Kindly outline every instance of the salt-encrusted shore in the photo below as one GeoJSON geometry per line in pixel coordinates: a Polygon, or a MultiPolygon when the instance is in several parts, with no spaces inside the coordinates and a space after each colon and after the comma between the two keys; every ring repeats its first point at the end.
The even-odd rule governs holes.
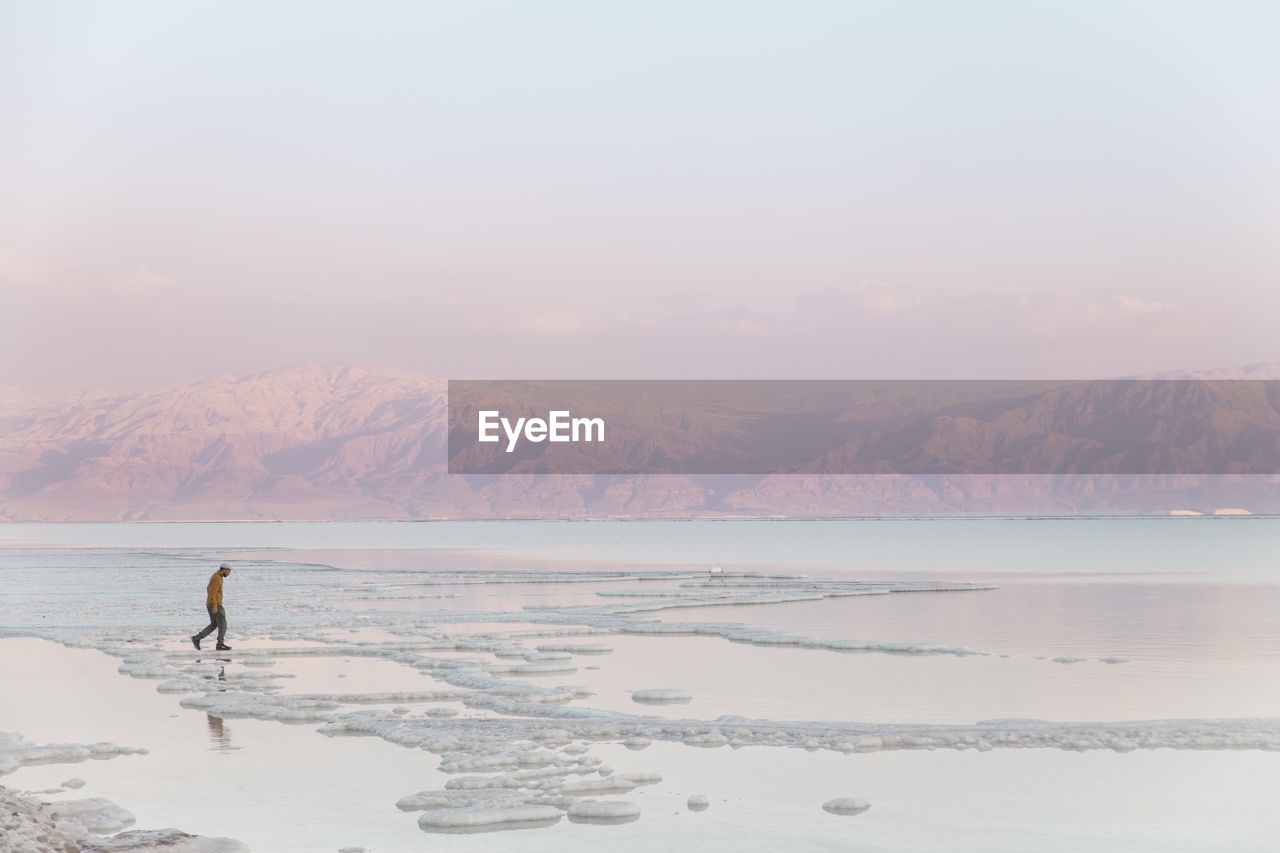
{"type": "MultiPolygon", "coordinates": [[[[45,803],[0,785],[0,849],[7,853],[127,853],[162,849],[168,853],[246,853],[248,847],[233,839],[199,837],[169,828],[152,831],[125,830],[135,822],[134,816],[127,810],[104,798],[94,797],[45,803]]],[[[148,750],[107,743],[85,744],[33,744],[14,733],[0,732],[0,775],[5,775],[27,765],[69,764],[134,755],[144,755],[148,750]]],[[[86,783],[78,777],[62,782],[60,791],[79,790],[86,783]]]]}
{"type": "Polygon", "coordinates": [[[9,853],[142,853],[146,851],[164,851],[168,853],[247,853],[248,847],[232,839],[195,836],[173,829],[149,831],[124,831],[108,837],[95,834],[90,827],[110,826],[99,821],[122,820],[128,813],[104,800],[67,801],[55,804],[42,803],[0,785],[0,848],[9,853]],[[82,809],[76,804],[90,804],[82,809]]]}
{"type": "MultiPolygon", "coordinates": [[[[993,751],[1023,749],[1129,752],[1167,749],[1280,751],[1280,720],[1205,718],[1068,722],[1002,717],[958,725],[820,719],[767,719],[731,714],[697,717],[698,684],[655,681],[632,684],[627,709],[593,706],[593,688],[561,681],[562,676],[610,665],[615,644],[665,642],[678,635],[772,649],[789,646],[798,656],[839,653],[997,661],[1010,655],[951,643],[825,637],[737,622],[662,620],[654,614],[680,609],[780,604],[852,596],[981,594],[991,585],[932,582],[871,582],[816,580],[794,575],[733,574],[713,582],[687,572],[599,574],[474,572],[463,575],[349,574],[329,567],[292,567],[264,563],[240,576],[244,630],[233,651],[215,656],[191,649],[169,621],[180,608],[160,579],[132,567],[149,596],[137,600],[133,624],[115,626],[108,642],[101,639],[100,613],[64,613],[56,626],[36,621],[36,607],[11,635],[41,637],[71,648],[92,648],[118,659],[118,673],[153,684],[177,706],[221,720],[252,719],[313,726],[328,737],[370,737],[435,756],[435,787],[406,788],[394,804],[428,833],[465,833],[545,827],[561,823],[625,823],[639,817],[638,788],[660,782],[667,767],[637,766],[631,755],[658,741],[703,749],[757,747],[847,754],[921,750],[993,751]],[[516,610],[350,608],[351,601],[428,600],[444,585],[586,583],[607,586],[559,603],[529,603],[516,610]],[[342,692],[326,681],[290,691],[301,662],[327,659],[379,666],[388,676],[342,692]],[[657,716],[661,705],[688,705],[694,716],[657,716]],[[617,744],[630,751],[605,758],[599,755],[617,744]]],[[[843,802],[838,788],[824,797],[831,814],[860,814],[861,803],[843,802]]],[[[1083,666],[1124,662],[1115,656],[1089,662],[1062,654],[1043,666],[1079,660],[1083,666]]],[[[77,596],[59,604],[64,612],[83,606],[77,596]]],[[[236,849],[194,846],[193,852],[236,849]]]]}
{"type": "Polygon", "coordinates": [[[247,853],[248,848],[239,842],[226,838],[210,838],[191,835],[175,829],[148,831],[124,831],[106,838],[95,834],[90,827],[103,825],[102,820],[122,820],[128,813],[104,800],[67,801],[55,804],[42,803],[0,785],[0,848],[9,853],[142,853],[146,851],[164,851],[168,853],[247,853]],[[85,802],[89,807],[79,808],[85,802]]]}

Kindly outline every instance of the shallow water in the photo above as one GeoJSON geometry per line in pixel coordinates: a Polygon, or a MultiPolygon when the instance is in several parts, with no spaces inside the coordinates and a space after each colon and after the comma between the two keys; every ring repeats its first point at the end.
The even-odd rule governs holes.
{"type": "Polygon", "coordinates": [[[74,796],[105,796],[136,814],[139,828],[178,827],[195,834],[238,837],[256,851],[316,851],[358,844],[384,850],[406,850],[422,837],[411,821],[397,821],[393,801],[439,776],[431,756],[370,739],[334,739],[317,736],[310,726],[290,726],[250,719],[224,721],[179,708],[173,698],[156,693],[153,684],[116,675],[114,661],[97,651],[61,648],[39,640],[0,640],[0,684],[40,684],[39,691],[5,691],[0,696],[0,722],[35,742],[108,741],[148,746],[151,754],[68,766],[30,766],[2,779],[6,786],[37,791],[78,775],[89,783],[74,796]]]}
{"type": "Polygon", "coordinates": [[[14,547],[0,549],[0,636],[35,636],[107,649],[112,655],[27,639],[0,639],[0,731],[21,731],[30,742],[112,741],[152,751],[87,765],[27,767],[4,779],[8,786],[39,790],[76,775],[90,781],[83,795],[108,796],[138,814],[139,825],[238,837],[260,851],[314,850],[361,844],[372,850],[490,850],[497,839],[531,850],[582,850],[604,843],[622,849],[805,850],[1264,850],[1280,830],[1269,804],[1280,794],[1280,751],[1021,749],[853,752],[756,746],[701,749],[661,740],[635,752],[560,715],[591,710],[610,720],[829,720],[836,724],[958,724],[1008,717],[1093,721],[1280,717],[1280,519],[972,520],[923,521],[529,524],[12,525],[0,529],[14,547]],[[316,713],[387,726],[393,709],[423,732],[491,723],[511,742],[556,725],[571,728],[569,746],[622,772],[657,772],[664,781],[611,797],[639,803],[641,820],[618,827],[570,823],[494,835],[425,835],[396,799],[446,785],[440,755],[370,737],[322,737],[313,718],[293,724],[233,715],[213,716],[178,702],[229,687],[280,702],[302,694],[334,697],[333,708],[316,713]],[[917,592],[626,612],[685,603],[685,597],[773,591],[809,595],[825,586],[739,576],[744,572],[895,580],[996,580],[999,590],[917,592]],[[342,696],[453,690],[457,669],[547,693],[566,685],[585,688],[546,707],[547,720],[509,716],[474,686],[461,691],[479,701],[349,701],[342,696]],[[237,566],[227,587],[234,650],[221,661],[191,650],[185,636],[202,625],[202,589],[213,564],[230,556],[237,566]],[[849,652],[793,644],[795,639],[901,641],[967,648],[978,654],[849,652]],[[659,686],[688,690],[688,703],[641,706],[630,692],[659,686]],[[826,814],[821,802],[841,795],[867,798],[873,809],[855,818],[826,814]],[[539,655],[537,645],[607,645],[605,654],[539,655]],[[655,624],[689,624],[718,636],[636,634],[655,624]],[[718,584],[701,574],[712,560],[726,562],[730,576],[718,584]],[[706,793],[713,806],[696,815],[683,806],[691,793],[706,793]],[[155,676],[133,679],[115,672],[121,664],[156,668],[155,676]],[[430,707],[459,712],[452,723],[422,716],[430,707]]]}
{"type": "Polygon", "coordinates": [[[5,524],[1,536],[8,542],[121,548],[222,550],[282,550],[334,558],[328,564],[351,567],[417,570],[459,567],[481,569],[535,567],[572,562],[584,568],[622,564],[678,565],[702,569],[714,561],[734,566],[821,567],[824,571],[945,573],[1067,574],[1077,576],[1142,573],[1166,578],[1195,575],[1224,579],[1256,576],[1269,581],[1275,570],[1276,517],[1144,518],[1022,518],[880,519],[791,521],[409,522],[148,523],[5,524]]]}
{"type": "Polygon", "coordinates": [[[1069,753],[1056,751],[936,752],[853,755],[760,748],[704,750],[659,742],[639,752],[603,744],[596,749],[618,772],[657,771],[664,778],[625,797],[641,806],[641,821],[620,828],[562,824],[513,836],[423,836],[411,816],[390,807],[403,794],[446,782],[430,755],[369,739],[321,738],[308,728],[251,720],[212,722],[204,715],[178,709],[144,683],[116,676],[111,660],[95,651],[63,649],[42,641],[0,640],[0,678],[8,685],[42,673],[47,690],[26,702],[8,691],[0,701],[0,718],[40,741],[107,738],[150,744],[152,754],[80,765],[28,767],[4,780],[11,787],[40,790],[77,775],[89,781],[82,795],[105,796],[128,805],[143,826],[177,825],[195,833],[236,835],[257,850],[291,853],[360,844],[372,850],[492,850],[495,843],[532,851],[592,848],[600,842],[620,850],[687,849],[764,851],[782,849],[825,850],[1269,850],[1280,828],[1273,797],[1280,788],[1280,762],[1271,752],[1215,752],[1069,753]],[[871,800],[873,809],[855,819],[824,814],[820,803],[838,796],[860,796],[871,800]],[[684,803],[694,792],[708,795],[712,806],[704,813],[690,813],[684,803]]]}

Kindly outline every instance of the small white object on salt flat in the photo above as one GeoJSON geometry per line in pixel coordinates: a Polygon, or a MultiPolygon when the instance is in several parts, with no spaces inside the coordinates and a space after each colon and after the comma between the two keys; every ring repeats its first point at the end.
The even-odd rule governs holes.
{"type": "Polygon", "coordinates": [[[829,813],[848,816],[860,814],[868,810],[871,804],[867,800],[859,798],[846,797],[833,799],[824,803],[822,808],[829,813]]]}
{"type": "Polygon", "coordinates": [[[589,796],[598,794],[625,793],[632,791],[637,787],[637,783],[621,776],[611,776],[565,782],[561,787],[561,791],[565,794],[576,796],[589,796]]]}
{"type": "Polygon", "coordinates": [[[569,806],[567,812],[571,821],[589,823],[624,823],[636,820],[640,815],[640,809],[638,805],[625,801],[586,801],[575,803],[569,806]]]}
{"type": "Polygon", "coordinates": [[[536,649],[540,652],[566,652],[572,654],[609,654],[613,652],[612,646],[600,643],[546,643],[537,645],[536,649]]]}
{"type": "Polygon", "coordinates": [[[540,662],[538,663],[508,664],[490,664],[485,667],[486,671],[492,674],[532,675],[576,673],[577,667],[573,663],[540,662]]]}
{"type": "Polygon", "coordinates": [[[521,825],[551,823],[559,820],[562,811],[552,806],[534,805],[512,805],[508,806],[484,806],[443,809],[425,812],[419,819],[419,825],[425,830],[477,829],[499,829],[507,825],[521,825]]]}
{"type": "Polygon", "coordinates": [[[690,811],[698,812],[706,810],[711,805],[708,797],[702,794],[693,794],[688,799],[687,806],[690,811]]]}
{"type": "Polygon", "coordinates": [[[537,651],[533,652],[526,652],[524,658],[527,662],[536,663],[566,661],[571,660],[572,656],[570,653],[562,651],[537,651]]]}
{"type": "Polygon", "coordinates": [[[68,823],[80,828],[85,832],[97,834],[110,834],[118,832],[135,823],[135,816],[125,809],[104,798],[87,798],[87,799],[59,801],[56,805],[56,818],[59,827],[65,830],[68,823]]]}
{"type": "Polygon", "coordinates": [[[634,702],[655,704],[678,703],[690,702],[694,696],[683,689],[673,688],[648,688],[634,691],[631,697],[634,702]]]}
{"type": "Polygon", "coordinates": [[[638,772],[632,773],[619,774],[619,778],[623,779],[636,785],[648,785],[660,783],[663,777],[659,774],[650,772],[638,772]]]}

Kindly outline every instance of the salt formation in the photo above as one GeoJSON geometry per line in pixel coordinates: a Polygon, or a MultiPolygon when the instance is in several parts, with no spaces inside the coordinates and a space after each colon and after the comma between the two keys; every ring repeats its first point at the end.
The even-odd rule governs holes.
{"type": "Polygon", "coordinates": [[[79,848],[80,853],[144,853],[148,851],[161,851],[165,853],[248,853],[249,848],[236,840],[225,838],[211,838],[196,836],[173,829],[164,829],[155,831],[131,831],[118,834],[105,839],[84,841],[79,848]]]}
{"type": "Polygon", "coordinates": [[[546,643],[540,644],[535,648],[540,652],[565,652],[570,654],[587,655],[594,655],[609,654],[613,652],[612,646],[599,643],[546,643]]]}
{"type": "MultiPolygon", "coordinates": [[[[270,637],[270,648],[252,648],[252,638],[226,660],[190,649],[174,615],[190,610],[186,592],[171,585],[173,554],[147,565],[134,554],[120,560],[109,588],[93,586],[109,572],[86,574],[81,596],[49,598],[40,580],[11,570],[26,591],[18,597],[4,634],[45,637],[75,648],[98,648],[118,659],[120,673],[154,683],[158,692],[180,697],[179,706],[225,719],[248,718],[311,726],[328,737],[371,737],[434,755],[448,780],[440,787],[409,794],[395,803],[429,832],[476,832],[552,825],[560,820],[632,819],[613,798],[662,779],[633,765],[638,753],[656,741],[704,748],[775,747],[856,754],[900,750],[1059,749],[1063,750],[1212,749],[1280,750],[1280,719],[1223,719],[1072,723],[1006,719],[959,725],[756,719],[729,715],[714,720],[662,718],[635,706],[633,714],[590,706],[591,690],[560,678],[575,671],[578,656],[610,654],[614,649],[601,638],[688,636],[755,646],[789,648],[793,654],[971,655],[984,653],[953,644],[904,640],[834,639],[734,622],[660,620],[678,608],[729,607],[856,596],[974,592],[995,587],[947,583],[832,581],[780,575],[738,574],[708,582],[704,573],[434,573],[426,575],[386,572],[347,573],[331,568],[249,564],[240,576],[245,598],[255,603],[237,617],[237,631],[248,637],[270,637]],[[617,595],[573,598],[586,604],[529,606],[516,611],[422,610],[419,601],[442,595],[440,586],[503,584],[582,584],[621,584],[617,595]],[[289,692],[293,660],[372,660],[412,675],[420,690],[289,692]],[[132,588],[149,590],[147,596],[104,612],[99,598],[132,588]],[[352,611],[350,601],[385,599],[408,602],[407,609],[352,611]],[[608,767],[591,751],[604,743],[630,749],[608,767]],[[40,614],[57,608],[60,627],[42,625],[40,614]],[[155,640],[172,633],[172,648],[161,648],[155,640]]],[[[112,744],[35,746],[0,734],[0,775],[43,760],[79,761],[145,752],[112,744]]],[[[693,695],[677,688],[646,688],[630,694],[636,704],[687,704],[693,695]]],[[[693,794],[687,804],[694,811],[707,798],[693,794]]]]}
{"type": "Polygon", "coordinates": [[[867,800],[858,798],[838,798],[826,801],[822,807],[827,812],[839,815],[855,815],[863,813],[870,808],[870,804],[867,800]]]}
{"type": "Polygon", "coordinates": [[[640,808],[633,803],[624,801],[596,801],[577,802],[567,808],[567,813],[571,822],[580,823],[612,824],[627,823],[637,820],[640,815],[640,808]]]}
{"type": "Polygon", "coordinates": [[[420,827],[427,831],[491,831],[497,829],[528,828],[550,825],[558,821],[561,816],[560,810],[551,806],[529,805],[511,805],[507,806],[479,806],[437,810],[424,813],[419,820],[420,827]]]}
{"type": "Polygon", "coordinates": [[[583,795],[592,796],[600,794],[625,793],[632,791],[637,787],[637,783],[620,776],[610,776],[601,778],[578,781],[566,782],[560,786],[560,790],[564,793],[572,795],[583,795]]]}
{"type": "MultiPolygon", "coordinates": [[[[139,853],[162,850],[172,853],[248,853],[248,848],[233,839],[199,837],[173,830],[119,832],[136,821],[131,813],[111,801],[101,798],[59,801],[53,804],[42,804],[0,786],[0,849],[25,853],[139,853]],[[99,837],[111,833],[119,833],[107,838],[99,837]]],[[[73,744],[37,745],[28,743],[17,734],[0,732],[0,776],[25,765],[65,763],[77,763],[92,759],[103,760],[125,755],[147,754],[144,750],[103,743],[89,745],[73,744]]],[[[54,792],[84,787],[84,780],[72,777],[54,792]]]]}
{"type": "Polygon", "coordinates": [[[639,703],[663,704],[674,703],[686,703],[692,700],[692,695],[684,690],[676,688],[651,688],[634,691],[631,695],[633,701],[639,703]]]}
{"type": "MultiPolygon", "coordinates": [[[[42,764],[65,764],[78,763],[89,760],[103,760],[126,755],[148,755],[147,749],[121,746],[111,743],[79,744],[58,744],[36,745],[26,742],[19,734],[0,732],[0,776],[15,772],[20,766],[42,764]]],[[[69,783],[65,787],[75,787],[69,783]]]]}
{"type": "Polygon", "coordinates": [[[53,807],[56,811],[59,825],[64,827],[75,826],[80,828],[80,834],[112,834],[132,825],[136,820],[133,814],[104,798],[90,798],[78,800],[60,800],[53,807]]]}
{"type": "Polygon", "coordinates": [[[701,794],[694,794],[689,797],[687,801],[687,807],[690,811],[697,812],[703,811],[709,808],[710,804],[709,798],[701,794]]]}

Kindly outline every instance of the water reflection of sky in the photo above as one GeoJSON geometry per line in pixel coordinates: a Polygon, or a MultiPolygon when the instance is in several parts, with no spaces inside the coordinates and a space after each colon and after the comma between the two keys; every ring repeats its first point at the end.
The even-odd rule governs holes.
{"type": "Polygon", "coordinates": [[[872,519],[804,521],[751,521],[330,523],[10,524],[0,530],[4,543],[43,542],[70,545],[218,550],[275,549],[310,552],[322,562],[354,568],[449,569],[464,563],[474,568],[592,568],[592,564],[637,564],[700,568],[717,561],[735,567],[801,566],[840,574],[914,571],[932,574],[1154,572],[1166,577],[1197,575],[1221,579],[1274,578],[1280,558],[1280,517],[1146,518],[1012,519],[1008,518],[872,519]]]}
{"type": "Polygon", "coordinates": [[[394,586],[370,585],[370,589],[341,593],[341,604],[356,610],[433,611],[465,611],[518,612],[533,608],[576,606],[598,606],[606,603],[597,593],[601,588],[644,591],[660,588],[653,584],[606,584],[593,582],[566,584],[560,583],[431,585],[427,586],[394,586]]]}
{"type": "MultiPolygon", "coordinates": [[[[968,646],[988,656],[906,656],[750,646],[712,637],[590,636],[615,648],[612,654],[576,657],[577,672],[531,678],[540,685],[578,684],[596,692],[575,705],[663,716],[963,723],[1009,716],[1088,720],[1280,715],[1280,519],[1006,521],[1002,520],[688,524],[278,525],[117,525],[7,530],[10,539],[60,535],[63,546],[105,538],[118,546],[149,538],[157,547],[140,550],[9,551],[0,556],[8,612],[42,612],[68,624],[171,623],[174,597],[190,588],[195,619],[209,562],[248,546],[235,585],[237,628],[249,623],[255,601],[316,601],[351,609],[354,626],[365,610],[411,611],[416,626],[430,625],[429,612],[475,611],[470,624],[434,626],[449,631],[521,630],[501,615],[533,606],[620,604],[597,591],[673,589],[679,580],[418,585],[422,572],[697,570],[716,560],[734,569],[790,571],[816,576],[997,580],[999,591],[897,594],[781,604],[676,609],[644,615],[659,620],[746,623],[833,639],[935,642],[968,646]],[[687,706],[642,706],[631,701],[630,690],[677,686],[694,694],[687,706]],[[132,609],[103,609],[93,601],[127,597],[132,609]],[[336,571],[290,565],[289,560],[343,567],[336,571]]],[[[703,750],[658,743],[640,754],[605,745],[593,747],[621,772],[659,771],[665,782],[635,793],[644,817],[627,828],[560,826],[500,838],[525,850],[661,849],[679,838],[686,849],[1077,850],[1269,849],[1280,829],[1270,805],[1280,793],[1280,764],[1272,752],[1066,753],[1045,750],[844,755],[773,749],[703,750]],[[874,807],[858,819],[836,819],[820,811],[821,801],[838,796],[866,796],[874,807]],[[695,817],[682,807],[688,793],[707,793],[713,808],[695,817]]],[[[148,747],[152,754],[77,767],[24,768],[5,784],[41,789],[75,774],[90,780],[84,795],[108,796],[138,813],[140,825],[239,836],[257,849],[286,853],[361,844],[373,849],[414,849],[424,843],[458,853],[494,849],[494,836],[425,836],[391,804],[407,793],[443,785],[434,756],[372,739],[324,739],[305,727],[184,712],[151,682],[120,677],[113,658],[31,640],[0,640],[0,727],[42,742],[107,740],[148,747]]],[[[431,689],[442,684],[404,665],[360,657],[280,657],[283,693],[431,689]]],[[[403,641],[383,628],[328,629],[334,641],[403,641]]],[[[243,649],[302,645],[306,640],[238,639],[243,649]]],[[[184,639],[156,638],[185,649],[184,639]]]]}
{"type": "Polygon", "coordinates": [[[669,621],[738,621],[838,639],[904,640],[958,644],[983,652],[1056,656],[1105,657],[1260,666],[1280,661],[1280,585],[1243,584],[1237,585],[1114,583],[1107,584],[1022,582],[1017,578],[1004,578],[998,590],[940,593],[906,593],[773,604],[677,609],[661,614],[669,621]]]}
{"type": "MultiPolygon", "coordinates": [[[[1242,751],[1065,752],[1054,750],[899,752],[851,755],[758,747],[708,750],[658,742],[639,752],[603,743],[592,748],[616,773],[657,772],[663,780],[623,796],[641,806],[642,819],[623,828],[567,824],[515,834],[423,837],[414,815],[397,811],[394,800],[418,790],[441,787],[450,778],[436,771],[437,756],[368,738],[324,738],[307,727],[239,718],[214,725],[207,716],[179,710],[173,697],[157,694],[152,683],[118,676],[114,660],[94,651],[67,649],[36,640],[0,640],[0,678],[6,684],[41,683],[41,691],[0,691],[0,720],[38,742],[107,740],[150,747],[150,754],[75,765],[31,766],[3,778],[4,784],[25,790],[53,787],[73,775],[88,780],[84,791],[56,798],[101,795],[134,811],[141,829],[172,825],[207,835],[230,835],[271,853],[304,853],[357,845],[376,850],[435,849],[458,853],[511,849],[541,853],[610,849],[625,853],[667,849],[763,851],[868,849],[892,853],[927,850],[973,853],[1031,850],[1068,853],[1088,849],[1149,853],[1189,850],[1271,851],[1280,832],[1280,813],[1272,807],[1280,786],[1280,764],[1273,753],[1242,751]],[[867,798],[873,808],[855,819],[822,812],[822,802],[841,795],[867,798]],[[712,808],[695,815],[684,804],[694,792],[707,795],[712,808]]],[[[674,639],[671,651],[689,648],[674,639]]]]}
{"type": "Polygon", "coordinates": [[[609,637],[615,654],[595,660],[578,658],[579,671],[560,679],[591,688],[597,694],[581,704],[625,712],[680,718],[713,719],[723,714],[774,719],[817,719],[868,722],[918,722],[964,724],[999,717],[1105,721],[1193,717],[1273,716],[1280,705],[1280,682],[1260,676],[1259,669],[1152,661],[1111,665],[1092,660],[1068,665],[1027,657],[927,655],[893,655],[750,646],[712,638],[609,637]],[[689,704],[662,706],[640,705],[629,699],[631,689],[677,686],[694,695],[689,704]],[[594,663],[600,670],[580,668],[594,663]]]}

